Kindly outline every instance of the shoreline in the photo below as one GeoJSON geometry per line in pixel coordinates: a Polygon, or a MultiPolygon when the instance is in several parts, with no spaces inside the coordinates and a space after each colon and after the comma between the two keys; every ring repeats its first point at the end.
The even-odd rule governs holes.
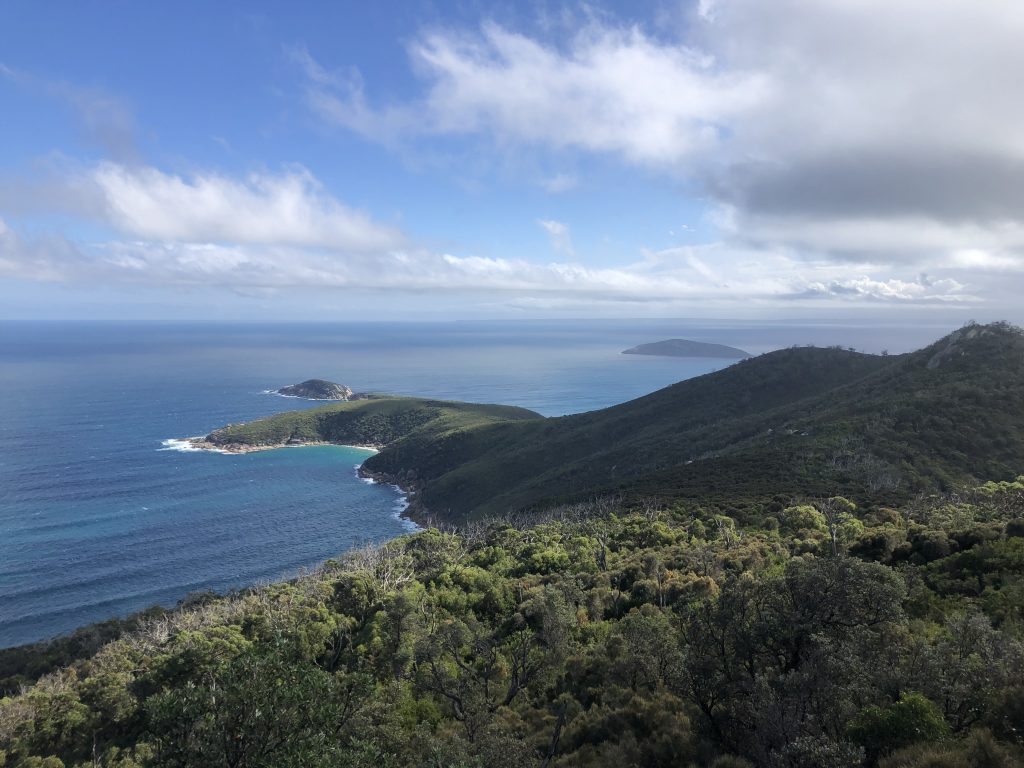
{"type": "Polygon", "coordinates": [[[311,402],[321,402],[326,404],[352,402],[354,398],[322,398],[306,397],[299,395],[294,395],[284,394],[275,390],[262,390],[260,394],[276,396],[291,399],[298,399],[311,402]]]}
{"type": "Polygon", "coordinates": [[[357,475],[366,481],[391,486],[404,496],[405,506],[399,516],[410,521],[422,529],[427,529],[433,527],[429,513],[423,506],[418,497],[418,483],[414,475],[406,474],[398,476],[380,472],[373,472],[366,469],[361,463],[357,468],[357,475]]]}
{"type": "MultiPolygon", "coordinates": [[[[157,450],[188,452],[204,452],[228,455],[239,455],[288,448],[299,448],[323,446],[333,446],[368,451],[374,454],[379,453],[385,446],[377,444],[354,444],[325,441],[308,441],[253,445],[238,443],[217,444],[208,440],[206,435],[186,438],[170,438],[162,441],[163,448],[157,450]]],[[[401,519],[408,520],[420,529],[430,528],[429,516],[418,502],[415,478],[407,476],[397,477],[384,473],[375,473],[364,468],[364,464],[360,463],[356,468],[357,476],[367,482],[391,486],[402,496],[401,501],[404,505],[398,515],[401,519]]]]}
{"type": "Polygon", "coordinates": [[[376,444],[352,444],[327,441],[300,441],[271,444],[256,444],[230,443],[220,444],[209,441],[205,435],[195,437],[166,439],[162,441],[163,450],[176,450],[182,452],[200,451],[224,454],[243,454],[287,448],[295,448],[325,446],[331,446],[344,447],[370,451],[377,453],[384,447],[376,444]]]}

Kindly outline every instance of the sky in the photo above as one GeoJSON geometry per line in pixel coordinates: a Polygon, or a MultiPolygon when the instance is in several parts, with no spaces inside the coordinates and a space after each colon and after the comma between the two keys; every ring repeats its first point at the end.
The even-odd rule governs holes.
{"type": "Polygon", "coordinates": [[[295,320],[617,317],[854,318],[891,321],[1024,319],[1024,104],[1019,83],[1024,64],[1024,4],[1010,0],[721,0],[585,3],[410,0],[368,2],[6,1],[0,5],[0,319],[295,320]]]}

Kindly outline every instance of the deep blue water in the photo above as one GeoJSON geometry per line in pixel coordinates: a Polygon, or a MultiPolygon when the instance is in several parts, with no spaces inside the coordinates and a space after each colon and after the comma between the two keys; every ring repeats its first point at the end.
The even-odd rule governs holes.
{"type": "Polygon", "coordinates": [[[124,614],[155,604],[172,605],[192,590],[224,590],[289,575],[345,551],[355,543],[387,539],[409,529],[396,513],[402,501],[393,488],[360,482],[353,471],[367,453],[340,447],[286,449],[236,456],[162,450],[164,439],[205,434],[217,426],[317,404],[263,394],[264,390],[318,376],[356,389],[518,405],[553,415],[601,408],[724,366],[728,361],[624,356],[619,351],[635,344],[676,336],[735,345],[756,353],[794,344],[840,344],[873,351],[905,351],[933,341],[950,327],[883,328],[877,327],[717,324],[664,321],[300,325],[266,326],[0,324],[0,648],[67,632],[82,624],[124,614]]]}

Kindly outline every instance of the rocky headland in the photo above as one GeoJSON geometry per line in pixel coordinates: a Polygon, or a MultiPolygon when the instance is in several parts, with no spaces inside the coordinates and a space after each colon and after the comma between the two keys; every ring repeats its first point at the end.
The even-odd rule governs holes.
{"type": "Polygon", "coordinates": [[[297,384],[290,385],[274,390],[274,393],[284,396],[302,398],[312,400],[341,401],[348,401],[359,397],[350,387],[321,379],[310,379],[297,384]]]}

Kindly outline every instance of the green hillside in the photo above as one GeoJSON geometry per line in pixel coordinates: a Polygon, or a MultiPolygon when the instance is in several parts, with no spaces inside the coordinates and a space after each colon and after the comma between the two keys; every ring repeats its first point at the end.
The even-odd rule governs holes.
{"type": "Polygon", "coordinates": [[[370,399],[341,403],[305,410],[284,413],[242,424],[228,426],[207,435],[207,442],[222,446],[273,446],[296,442],[312,442],[319,441],[349,444],[384,446],[404,440],[418,446],[426,445],[427,441],[438,441],[463,430],[504,421],[541,418],[537,413],[521,408],[402,397],[375,397],[370,399]]]}
{"type": "Polygon", "coordinates": [[[379,445],[384,450],[365,461],[365,470],[413,489],[413,509],[441,519],[454,520],[612,495],[640,498],[727,500],[761,498],[780,493],[820,495],[839,492],[865,499],[894,502],[927,490],[942,490],[979,478],[1009,478],[1024,470],[1024,335],[1006,324],[966,327],[918,352],[895,356],[868,355],[838,348],[792,348],[765,354],[614,407],[577,415],[546,419],[521,408],[405,398],[378,398],[289,413],[215,431],[207,439],[217,445],[271,445],[315,441],[379,445]]]}
{"type": "Polygon", "coordinates": [[[424,441],[393,446],[365,462],[369,470],[398,478],[411,470],[417,475],[418,503],[439,517],[456,519],[611,494],[681,498],[733,498],[789,493],[843,492],[892,500],[981,477],[1012,477],[1024,466],[1024,338],[1018,329],[998,324],[967,327],[918,352],[897,356],[872,356],[840,349],[794,348],[766,354],[609,409],[560,418],[490,424],[424,441]]]}

